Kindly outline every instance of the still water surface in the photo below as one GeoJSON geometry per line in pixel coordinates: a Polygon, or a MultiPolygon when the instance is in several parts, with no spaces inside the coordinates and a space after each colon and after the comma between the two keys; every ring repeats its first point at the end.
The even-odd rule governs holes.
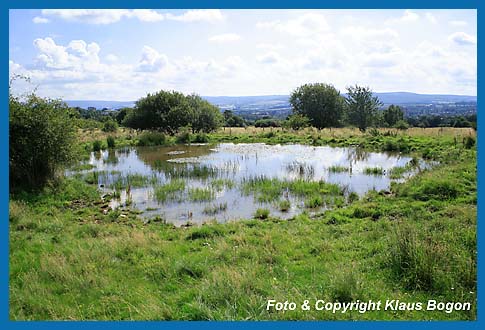
{"type": "MultiPolygon", "coordinates": [[[[291,208],[285,212],[280,211],[277,202],[259,202],[255,195],[242,193],[241,185],[245,180],[256,177],[275,178],[282,180],[295,180],[300,179],[338,184],[344,191],[344,195],[354,192],[361,196],[370,190],[388,190],[391,182],[389,171],[395,167],[403,167],[411,161],[411,157],[398,154],[368,152],[357,148],[317,147],[302,145],[269,145],[257,143],[247,144],[222,143],[215,145],[181,145],[166,147],[136,147],[104,151],[100,153],[92,153],[88,163],[94,167],[87,172],[99,172],[97,183],[104,192],[112,192],[116,182],[130,175],[140,175],[146,177],[146,184],[119,188],[120,198],[112,201],[111,207],[117,207],[125,203],[127,198],[132,202],[131,206],[143,212],[141,216],[147,219],[158,216],[170,223],[180,225],[188,222],[199,223],[212,220],[223,222],[231,220],[252,218],[257,208],[268,208],[273,216],[289,218],[305,210],[303,198],[285,192],[281,197],[290,200],[291,208]],[[153,188],[168,182],[176,176],[186,182],[185,187],[177,199],[161,201],[156,199],[153,188]],[[211,201],[190,201],[187,197],[188,189],[198,188],[212,188],[213,196],[211,201]],[[364,168],[382,167],[383,175],[369,175],[364,173],[364,168]],[[224,209],[216,212],[207,212],[208,208],[213,207],[224,204],[224,209]],[[215,180],[230,182],[215,189],[213,184],[215,180]],[[344,172],[334,172],[330,169],[334,166],[346,167],[344,172]]],[[[418,170],[428,165],[421,160],[417,169],[406,174],[404,178],[408,177],[418,170]]],[[[307,210],[316,213],[324,210],[327,206],[317,209],[307,210]]]]}

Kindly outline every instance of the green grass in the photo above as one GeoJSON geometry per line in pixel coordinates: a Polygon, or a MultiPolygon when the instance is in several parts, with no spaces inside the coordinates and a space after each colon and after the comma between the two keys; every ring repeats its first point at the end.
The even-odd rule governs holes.
{"type": "Polygon", "coordinates": [[[289,200],[285,199],[283,200],[281,200],[278,205],[280,211],[285,212],[289,211],[290,207],[291,209],[291,204],[289,200]]]}
{"type": "Polygon", "coordinates": [[[210,215],[214,215],[218,213],[223,212],[227,210],[227,203],[221,203],[213,205],[210,206],[206,206],[203,211],[204,214],[210,215]]]}
{"type": "MultiPolygon", "coordinates": [[[[477,264],[476,226],[477,221],[476,150],[454,142],[447,136],[410,136],[404,138],[415,156],[426,154],[441,163],[420,173],[405,182],[392,184],[390,195],[371,192],[350,204],[312,217],[305,212],[286,222],[268,215],[264,222],[259,219],[179,228],[155,220],[144,224],[134,212],[120,211],[102,214],[97,188],[78,179],[63,179],[40,192],[11,195],[9,206],[9,318],[13,320],[314,320],[476,320],[477,264]],[[335,313],[324,311],[268,311],[264,308],[268,298],[300,302],[309,299],[352,301],[398,299],[405,302],[424,302],[429,300],[472,302],[472,310],[447,313],[435,311],[371,311],[367,313],[335,313]]],[[[347,145],[361,142],[377,151],[389,140],[398,140],[399,136],[340,136],[336,133],[334,144],[347,145]]],[[[309,140],[306,135],[298,136],[277,132],[272,140],[309,140]]],[[[318,183],[318,196],[341,199],[343,195],[320,192],[333,189],[318,183]]],[[[171,180],[173,192],[185,191],[184,181],[171,180]]],[[[290,193],[310,191],[302,183],[290,193]]],[[[322,135],[318,141],[333,139],[322,135]]],[[[216,133],[211,139],[219,139],[216,133]]]]}
{"type": "Polygon", "coordinates": [[[267,209],[262,208],[258,208],[255,212],[254,214],[254,218],[263,220],[268,218],[270,214],[270,211],[267,209]]]}
{"type": "Polygon", "coordinates": [[[215,192],[210,188],[190,188],[188,191],[188,200],[193,201],[199,202],[208,201],[215,199],[215,192]]]}
{"type": "Polygon", "coordinates": [[[161,202],[165,202],[167,201],[176,199],[185,189],[186,184],[184,180],[178,179],[174,179],[167,183],[160,185],[154,186],[154,195],[157,201],[161,202]]]}
{"type": "Polygon", "coordinates": [[[328,171],[332,173],[336,173],[349,172],[349,168],[344,166],[337,165],[333,165],[328,168],[328,171]]]}
{"type": "Polygon", "coordinates": [[[235,182],[229,179],[225,179],[219,178],[221,179],[215,179],[211,181],[211,186],[217,191],[221,191],[225,189],[225,188],[230,189],[231,189],[235,186],[235,182]]]}
{"type": "Polygon", "coordinates": [[[380,176],[384,174],[384,170],[380,167],[366,167],[365,169],[364,167],[363,173],[367,175],[371,175],[380,176]]]}

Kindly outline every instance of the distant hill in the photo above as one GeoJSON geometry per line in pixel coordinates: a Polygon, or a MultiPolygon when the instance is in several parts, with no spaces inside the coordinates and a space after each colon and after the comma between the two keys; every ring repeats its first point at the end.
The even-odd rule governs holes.
{"type": "MultiPolygon", "coordinates": [[[[413,116],[424,114],[447,114],[476,112],[476,107],[477,97],[465,95],[427,94],[421,94],[406,92],[388,92],[384,93],[374,93],[386,105],[393,104],[402,106],[407,114],[413,116]]],[[[265,95],[261,96],[203,96],[203,98],[215,105],[220,106],[221,111],[228,110],[232,110],[248,118],[266,116],[285,117],[291,112],[291,108],[288,95],[265,95]]],[[[125,107],[133,107],[136,101],[114,101],[92,100],[69,100],[65,102],[70,106],[84,108],[93,107],[99,110],[104,109],[117,109],[125,107]]]]}

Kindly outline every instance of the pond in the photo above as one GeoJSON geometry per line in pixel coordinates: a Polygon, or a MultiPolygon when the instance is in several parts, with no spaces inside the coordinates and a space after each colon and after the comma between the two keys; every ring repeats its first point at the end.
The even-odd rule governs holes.
{"type": "Polygon", "coordinates": [[[254,218],[256,211],[259,217],[265,217],[265,213],[285,219],[290,218],[306,210],[310,213],[317,213],[336,206],[344,205],[372,190],[389,190],[392,181],[401,181],[430,165],[423,161],[399,154],[368,152],[358,148],[315,147],[304,145],[268,145],[260,143],[244,144],[221,143],[216,145],[195,144],[158,147],[133,147],[92,153],[89,160],[82,165],[87,169],[78,172],[70,171],[67,175],[80,175],[89,183],[97,184],[104,194],[112,196],[110,207],[115,208],[127,205],[142,212],[141,216],[146,219],[158,217],[164,221],[178,225],[189,223],[199,224],[209,221],[225,222],[233,220],[254,218]]]}

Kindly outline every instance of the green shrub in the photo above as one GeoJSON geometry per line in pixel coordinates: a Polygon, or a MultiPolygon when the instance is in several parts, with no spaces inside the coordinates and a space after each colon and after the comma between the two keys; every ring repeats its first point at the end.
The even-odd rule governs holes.
{"type": "Polygon", "coordinates": [[[75,128],[72,123],[69,110],[66,104],[58,100],[44,99],[32,94],[23,100],[9,94],[9,164],[10,186],[15,189],[22,188],[38,188],[44,185],[48,180],[53,178],[58,169],[68,164],[74,157],[75,128]]]}
{"type": "Polygon", "coordinates": [[[137,145],[140,146],[155,146],[164,145],[166,140],[166,135],[160,132],[151,131],[147,131],[142,133],[139,137],[137,145]]]}
{"type": "Polygon", "coordinates": [[[286,212],[290,209],[291,205],[290,201],[286,199],[281,201],[280,200],[279,207],[280,211],[285,212],[286,212]]]}
{"type": "Polygon", "coordinates": [[[258,219],[262,219],[263,220],[268,218],[270,213],[270,211],[268,209],[258,208],[255,213],[254,216],[254,218],[258,219]]]}
{"type": "Polygon", "coordinates": [[[209,142],[209,139],[207,135],[203,133],[197,133],[192,141],[192,142],[197,143],[205,143],[209,142]]]}
{"type": "Polygon", "coordinates": [[[474,140],[476,139],[470,136],[467,136],[464,141],[464,145],[466,149],[470,149],[474,146],[476,141],[474,140]]]}
{"type": "Polygon", "coordinates": [[[314,195],[305,200],[304,204],[306,208],[315,208],[319,207],[323,205],[323,201],[322,197],[318,195],[314,195]]]}
{"type": "Polygon", "coordinates": [[[402,130],[407,130],[409,128],[409,124],[405,121],[404,120],[400,120],[393,126],[396,128],[402,130]]]}
{"type": "Polygon", "coordinates": [[[112,120],[107,120],[109,121],[104,122],[103,126],[102,131],[107,132],[116,132],[118,128],[118,125],[116,121],[112,120]]]}
{"type": "Polygon", "coordinates": [[[108,148],[115,148],[115,141],[114,137],[110,136],[108,136],[107,139],[107,144],[108,148]]]}
{"type": "Polygon", "coordinates": [[[101,141],[97,140],[95,140],[92,145],[92,149],[94,152],[98,152],[100,151],[102,146],[101,141]]]}
{"type": "Polygon", "coordinates": [[[177,136],[176,139],[176,143],[190,143],[191,141],[191,136],[190,129],[186,127],[183,127],[177,136]]]}

